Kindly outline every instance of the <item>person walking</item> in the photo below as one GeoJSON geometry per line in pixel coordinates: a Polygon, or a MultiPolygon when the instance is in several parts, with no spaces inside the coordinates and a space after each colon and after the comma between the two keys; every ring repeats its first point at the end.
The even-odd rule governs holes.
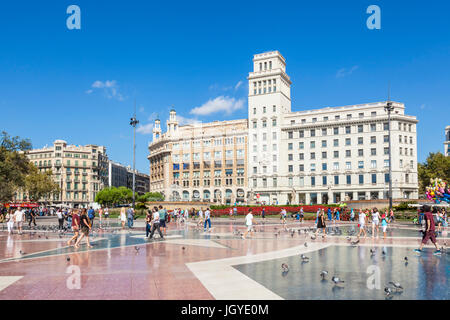
{"type": "Polygon", "coordinates": [[[29,228],[31,228],[31,224],[33,223],[35,228],[37,225],[35,220],[36,216],[36,213],[34,209],[30,209],[29,216],[29,228]]]}
{"type": "Polygon", "coordinates": [[[159,234],[161,239],[165,238],[164,237],[160,229],[160,218],[159,211],[155,208],[152,219],[151,224],[152,222],[152,227],[149,239],[152,239],[155,231],[157,230],[159,234]]]}
{"type": "Polygon", "coordinates": [[[71,226],[73,233],[74,231],[74,236],[69,240],[67,241],[67,245],[70,246],[73,240],[74,242],[75,240],[75,245],[80,234],[80,218],[79,211],[77,208],[70,213],[72,217],[71,222],[71,226]]]}
{"type": "Polygon", "coordinates": [[[8,232],[9,234],[13,234],[14,224],[14,216],[13,209],[9,209],[5,217],[5,219],[7,226],[8,232]]]}
{"type": "Polygon", "coordinates": [[[167,213],[166,209],[163,208],[162,205],[159,205],[159,210],[160,224],[160,228],[162,228],[165,236],[166,235],[167,235],[166,229],[166,225],[167,213]]]}
{"type": "Polygon", "coordinates": [[[127,212],[127,218],[128,224],[128,228],[132,229],[133,228],[134,220],[134,211],[132,207],[129,207],[126,212],[127,212]]]}
{"type": "Polygon", "coordinates": [[[355,215],[353,207],[352,209],[351,207],[350,220],[351,221],[353,222],[355,218],[355,215]]]}
{"type": "Polygon", "coordinates": [[[246,237],[250,231],[251,236],[253,236],[253,223],[255,224],[257,223],[253,221],[254,219],[252,212],[252,209],[250,208],[248,213],[245,218],[246,219],[246,223],[247,229],[243,236],[241,237],[244,239],[246,239],[246,237]]]}
{"type": "Polygon", "coordinates": [[[81,241],[85,236],[86,239],[86,243],[88,248],[92,248],[89,241],[89,234],[92,227],[92,224],[88,216],[87,212],[85,208],[83,208],[81,212],[80,222],[81,230],[81,235],[78,239],[75,244],[75,248],[78,248],[81,241]]]}
{"type": "Polygon", "coordinates": [[[206,230],[207,232],[206,227],[208,223],[208,232],[210,232],[211,227],[210,210],[208,207],[205,212],[204,230],[206,233],[206,230]]]}
{"type": "Polygon", "coordinates": [[[441,254],[441,252],[438,247],[437,245],[435,231],[435,224],[433,216],[431,212],[431,207],[428,205],[424,205],[423,207],[425,222],[425,232],[424,230],[422,241],[419,249],[415,249],[414,251],[418,253],[421,253],[425,244],[427,244],[428,240],[431,240],[437,250],[433,253],[436,254],[441,254]]]}
{"type": "Polygon", "coordinates": [[[22,234],[22,230],[24,218],[25,214],[21,207],[18,207],[14,214],[14,221],[17,223],[18,233],[20,235],[22,234]]]}
{"type": "Polygon", "coordinates": [[[390,223],[394,222],[395,220],[395,218],[393,210],[391,208],[390,213],[390,223]]]}
{"type": "Polygon", "coordinates": [[[108,223],[109,215],[109,211],[108,207],[105,207],[104,213],[105,217],[105,222],[108,223]]]}
{"type": "Polygon", "coordinates": [[[302,206],[300,209],[300,218],[299,216],[300,223],[302,223],[304,218],[304,210],[302,206]]]}
{"type": "Polygon", "coordinates": [[[126,228],[125,227],[125,223],[127,218],[126,217],[126,208],[124,207],[122,207],[120,211],[120,215],[119,218],[121,222],[122,229],[126,228]]]}
{"type": "Polygon", "coordinates": [[[367,220],[366,214],[362,211],[364,210],[360,209],[359,214],[359,223],[358,225],[360,229],[358,236],[358,240],[363,232],[364,233],[364,237],[365,239],[367,235],[366,232],[365,228],[366,218],[367,220]]]}
{"type": "Polygon", "coordinates": [[[91,206],[88,212],[88,217],[90,221],[91,225],[92,228],[94,224],[95,215],[95,211],[91,206]]]}
{"type": "Polygon", "coordinates": [[[332,221],[332,217],[331,208],[328,208],[327,213],[328,221],[332,221]]]}
{"type": "Polygon", "coordinates": [[[380,237],[379,236],[379,225],[380,215],[377,208],[376,207],[372,209],[372,238],[374,238],[375,236],[375,231],[376,229],[376,238],[380,237]]]}
{"type": "MultiPolygon", "coordinates": [[[[261,212],[261,216],[263,223],[265,221],[266,211],[265,212],[265,207],[263,207],[261,212]]],[[[250,211],[251,213],[251,210],[250,211]]]]}
{"type": "Polygon", "coordinates": [[[101,227],[102,224],[102,220],[104,211],[103,207],[100,207],[98,211],[99,217],[99,221],[101,227]]]}
{"type": "Polygon", "coordinates": [[[324,216],[325,214],[323,209],[321,209],[319,213],[317,225],[317,228],[315,233],[317,236],[320,230],[322,230],[323,235],[321,236],[325,237],[326,235],[325,229],[326,227],[325,218],[324,216]]]}
{"type": "Polygon", "coordinates": [[[201,207],[200,210],[198,212],[198,221],[196,227],[198,229],[200,229],[204,222],[204,217],[203,210],[201,207]]]}
{"type": "Polygon", "coordinates": [[[381,217],[381,223],[383,235],[383,239],[386,239],[386,233],[388,224],[386,214],[383,214],[381,217]]]}
{"type": "Polygon", "coordinates": [[[62,232],[64,227],[64,217],[63,213],[61,209],[58,209],[56,213],[58,220],[58,228],[59,232],[62,232]]]}
{"type": "Polygon", "coordinates": [[[153,209],[149,209],[147,212],[145,222],[146,220],[146,237],[148,238],[151,231],[151,225],[154,209],[153,207],[153,209]]]}

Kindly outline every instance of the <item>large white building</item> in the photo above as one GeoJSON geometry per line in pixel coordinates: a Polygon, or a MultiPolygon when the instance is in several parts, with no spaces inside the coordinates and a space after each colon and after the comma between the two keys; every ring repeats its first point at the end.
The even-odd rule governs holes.
{"type": "MultiPolygon", "coordinates": [[[[247,186],[246,201],[256,201],[268,203],[336,203],[347,200],[388,199],[389,166],[389,154],[388,117],[384,108],[387,102],[380,102],[339,107],[330,107],[314,110],[292,112],[290,91],[291,81],[286,72],[286,61],[278,51],[255,54],[253,61],[253,71],[249,73],[248,114],[248,128],[239,132],[247,136],[246,166],[247,186]]],[[[393,102],[394,110],[391,114],[392,172],[393,198],[418,198],[416,117],[405,115],[404,103],[393,102]]],[[[155,142],[150,147],[150,159],[160,153],[155,142]]],[[[172,130],[168,124],[168,135],[172,130]]]]}

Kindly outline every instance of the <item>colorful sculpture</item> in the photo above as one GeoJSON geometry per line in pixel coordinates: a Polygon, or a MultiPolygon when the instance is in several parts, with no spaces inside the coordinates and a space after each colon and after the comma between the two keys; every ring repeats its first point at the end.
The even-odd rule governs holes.
{"type": "Polygon", "coordinates": [[[446,183],[442,179],[436,178],[430,180],[431,184],[430,186],[426,187],[426,195],[428,199],[433,201],[437,204],[444,202],[450,203],[450,192],[446,183]]]}

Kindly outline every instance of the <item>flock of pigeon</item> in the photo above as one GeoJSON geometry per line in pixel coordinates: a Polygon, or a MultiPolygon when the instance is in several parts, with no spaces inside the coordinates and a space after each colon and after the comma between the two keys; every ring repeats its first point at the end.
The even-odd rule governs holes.
{"type": "MultiPolygon", "coordinates": [[[[402,285],[398,282],[390,281],[386,287],[384,288],[384,292],[387,299],[391,299],[393,294],[400,294],[404,291],[402,285]]],[[[331,282],[336,286],[340,285],[342,289],[342,286],[346,281],[335,275],[331,277],[331,282]]],[[[281,267],[282,269],[282,275],[283,277],[287,275],[289,271],[289,267],[287,263],[282,263],[281,267]]],[[[319,275],[323,283],[327,281],[327,277],[329,273],[327,270],[322,270],[319,275]]],[[[310,257],[306,256],[305,254],[300,254],[301,264],[310,262],[310,257]]],[[[370,248],[371,257],[375,257],[376,250],[370,248]]],[[[405,267],[408,263],[408,257],[404,257],[405,267]]],[[[382,254],[386,256],[386,253],[383,249],[382,254]]],[[[308,247],[307,241],[304,244],[305,247],[308,247]]]]}

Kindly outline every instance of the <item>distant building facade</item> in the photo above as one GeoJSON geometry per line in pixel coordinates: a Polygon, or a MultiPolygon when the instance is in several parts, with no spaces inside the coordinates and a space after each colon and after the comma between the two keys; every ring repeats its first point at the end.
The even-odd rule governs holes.
{"type": "MultiPolygon", "coordinates": [[[[46,205],[54,206],[85,207],[94,202],[97,194],[101,189],[108,185],[108,158],[105,146],[91,145],[81,146],[69,145],[63,140],[56,140],[51,147],[47,147],[31,150],[26,153],[28,158],[41,172],[52,170],[54,181],[60,186],[60,193],[45,199],[41,199],[41,202],[46,205]]],[[[15,200],[22,201],[28,199],[27,193],[17,192],[15,200]]]]}
{"type": "MultiPolygon", "coordinates": [[[[311,204],[330,203],[353,200],[387,199],[389,180],[389,153],[388,116],[384,108],[387,102],[380,102],[291,112],[291,81],[286,72],[286,60],[277,50],[253,55],[253,71],[248,74],[248,119],[204,123],[200,125],[178,126],[175,110],[171,110],[166,133],[162,133],[160,120],[156,120],[153,131],[153,141],[149,144],[150,180],[150,191],[160,191],[173,200],[208,200],[222,203],[255,202],[270,204],[303,203],[311,204]]],[[[392,180],[393,198],[418,199],[417,144],[416,117],[405,114],[404,103],[393,102],[394,110],[391,115],[392,180]]]]}
{"type": "MultiPolygon", "coordinates": [[[[133,187],[133,171],[130,166],[126,166],[119,163],[113,161],[109,161],[109,168],[108,187],[119,187],[123,186],[132,189],[133,187]]],[[[136,170],[135,178],[136,180],[136,192],[138,195],[142,195],[150,191],[150,179],[149,175],[140,172],[136,170]]]]}

